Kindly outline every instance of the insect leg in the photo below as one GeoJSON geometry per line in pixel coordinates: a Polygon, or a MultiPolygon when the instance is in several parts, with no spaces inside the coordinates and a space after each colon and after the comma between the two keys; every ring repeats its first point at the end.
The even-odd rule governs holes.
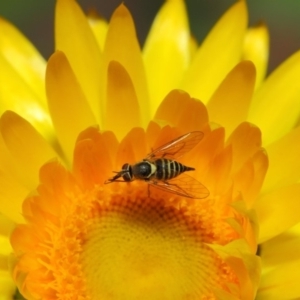
{"type": "Polygon", "coordinates": [[[116,175],[109,179],[104,182],[106,184],[114,182],[124,182],[124,180],[120,180],[118,179],[124,175],[124,171],[122,170],[123,171],[115,172],[113,173],[117,173],[116,175]]]}

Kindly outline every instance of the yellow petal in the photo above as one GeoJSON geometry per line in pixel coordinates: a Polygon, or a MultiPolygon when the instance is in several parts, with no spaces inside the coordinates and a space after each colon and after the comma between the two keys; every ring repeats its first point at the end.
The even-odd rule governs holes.
{"type": "Polygon", "coordinates": [[[43,164],[57,155],[50,146],[31,124],[13,112],[11,111],[7,111],[2,116],[0,120],[0,128],[5,144],[12,155],[20,170],[22,172],[23,182],[31,189],[35,188],[38,182],[38,170],[43,164]]]}
{"type": "MultiPolygon", "coordinates": [[[[0,54],[24,82],[28,85],[35,95],[35,97],[45,105],[46,100],[43,82],[46,64],[43,58],[31,43],[13,26],[2,18],[0,18],[0,54]]],[[[5,73],[7,75],[1,67],[1,73],[5,73]]]]}
{"type": "Polygon", "coordinates": [[[250,109],[248,120],[260,127],[260,128],[264,134],[264,144],[268,144],[278,139],[288,133],[295,125],[299,117],[300,107],[299,103],[300,93],[300,86],[297,79],[300,78],[300,50],[282,64],[269,76],[261,87],[257,91],[254,96],[250,109]]]}
{"type": "MultiPolygon", "coordinates": [[[[0,134],[0,198],[2,199],[0,202],[0,212],[12,220],[19,222],[24,221],[23,216],[21,214],[23,201],[30,191],[30,190],[26,185],[26,180],[24,180],[27,175],[23,171],[13,157],[9,151],[3,139],[2,134],[0,134]]],[[[4,218],[0,217],[0,234],[5,234],[5,229],[8,224],[4,224],[4,218]]]]}
{"type": "Polygon", "coordinates": [[[89,16],[88,20],[89,22],[89,24],[94,34],[99,47],[101,51],[103,51],[105,43],[105,41],[108,29],[108,23],[103,19],[99,17],[95,16],[89,16]]]}
{"type": "Polygon", "coordinates": [[[283,232],[300,221],[299,210],[300,212],[300,184],[295,184],[293,185],[277,189],[271,192],[260,197],[255,204],[255,209],[256,209],[260,226],[259,243],[263,242],[283,232]]]}
{"type": "Polygon", "coordinates": [[[255,79],[255,69],[253,64],[248,61],[243,61],[236,66],[226,77],[217,89],[211,98],[207,106],[210,118],[211,121],[220,124],[226,128],[226,133],[229,134],[242,122],[246,119],[253,92],[255,79]]]}
{"type": "Polygon", "coordinates": [[[182,0],[168,0],[163,6],[157,15],[152,26],[146,41],[143,51],[149,87],[151,102],[151,115],[153,116],[157,108],[161,101],[171,89],[177,88],[179,83],[182,79],[183,74],[187,68],[190,62],[190,54],[192,46],[190,36],[187,14],[184,1],[182,0]]]}
{"type": "Polygon", "coordinates": [[[281,234],[263,243],[260,247],[260,255],[264,263],[264,269],[269,270],[281,264],[289,263],[295,261],[299,259],[300,247],[300,222],[298,224],[281,234]]]}
{"type": "Polygon", "coordinates": [[[78,81],[74,74],[72,69],[64,53],[59,51],[52,55],[48,63],[46,78],[46,85],[49,108],[56,131],[59,140],[67,157],[68,162],[70,162],[72,157],[74,145],[77,137],[80,132],[89,126],[95,125],[97,122],[87,102],[86,98],[78,81]]]}
{"type": "Polygon", "coordinates": [[[150,117],[149,112],[148,89],[146,81],[146,77],[144,68],[139,44],[137,39],[133,21],[129,11],[122,3],[113,14],[110,22],[105,45],[104,55],[106,64],[105,65],[105,73],[107,71],[110,61],[116,61],[124,67],[132,80],[133,86],[136,92],[137,98],[140,106],[142,121],[144,125],[147,123],[150,117]]]}
{"type": "MultiPolygon", "coordinates": [[[[37,90],[30,86],[33,82],[29,84],[23,77],[19,70],[8,61],[0,53],[0,66],[1,70],[0,75],[0,90],[1,100],[0,113],[2,113],[6,110],[13,110],[20,115],[29,121],[49,142],[53,142],[55,138],[53,127],[45,101],[46,99],[44,89],[44,85],[41,80],[40,84],[43,90],[43,95],[39,94],[37,90]]],[[[28,77],[32,77],[29,74],[28,77]]]]}
{"type": "Polygon", "coordinates": [[[245,37],[244,44],[243,55],[243,59],[252,61],[254,63],[256,70],[256,82],[255,87],[257,88],[263,81],[265,77],[268,65],[269,51],[269,36],[267,27],[263,24],[259,24],[258,26],[250,28],[247,32],[245,37]]]}
{"type": "MultiPolygon", "coordinates": [[[[12,231],[15,227],[16,224],[10,219],[6,217],[2,214],[0,214],[0,234],[3,238],[5,237],[8,239],[9,236],[12,231]]],[[[5,254],[7,255],[11,253],[11,251],[6,253],[1,250],[0,249],[1,254],[5,254]]],[[[11,246],[9,246],[10,248],[11,250],[11,246]]]]}
{"type": "Polygon", "coordinates": [[[30,189],[20,184],[16,178],[4,173],[0,169],[0,195],[1,199],[0,204],[0,209],[1,213],[7,217],[15,222],[20,223],[24,222],[24,219],[22,215],[22,206],[24,199],[29,195],[30,189]]]}
{"type": "MultiPolygon", "coordinates": [[[[273,190],[277,188],[292,184],[299,181],[300,175],[300,162],[299,158],[300,148],[300,125],[297,128],[293,130],[288,134],[279,140],[266,147],[270,163],[266,177],[262,188],[262,192],[265,193],[273,190]]],[[[281,126],[278,125],[276,129],[281,126]]]]}
{"type": "Polygon", "coordinates": [[[14,299],[15,296],[16,298],[16,285],[12,278],[11,279],[11,275],[7,269],[7,258],[4,262],[5,266],[6,266],[5,270],[0,273],[0,292],[1,300],[9,300],[14,299]]]}
{"type": "Polygon", "coordinates": [[[133,84],[129,75],[124,67],[119,63],[115,61],[111,61],[108,68],[107,85],[107,95],[106,114],[104,119],[105,129],[109,129],[116,133],[118,139],[122,138],[129,132],[131,128],[141,126],[141,121],[140,110],[138,101],[133,84]]]}
{"type": "Polygon", "coordinates": [[[247,11],[245,1],[239,1],[226,12],[214,27],[199,48],[191,65],[187,72],[182,85],[181,88],[191,94],[191,96],[197,98],[206,103],[227,74],[240,60],[242,51],[242,47],[247,23],[247,11]]]}
{"type": "Polygon", "coordinates": [[[7,148],[7,147],[4,140],[3,139],[2,134],[0,134],[0,162],[1,170],[3,173],[8,174],[13,177],[17,178],[19,173],[20,173],[20,169],[16,162],[14,161],[13,157],[7,148]]]}
{"type": "Polygon", "coordinates": [[[198,45],[196,39],[195,40],[194,36],[191,36],[189,40],[190,54],[191,59],[193,59],[196,53],[197,53],[198,45]]]}
{"type": "Polygon", "coordinates": [[[103,80],[101,53],[94,35],[85,16],[76,1],[72,0],[58,0],[56,5],[55,26],[55,35],[56,49],[63,51],[66,55],[78,80],[89,103],[95,113],[100,114],[99,108],[101,107],[100,102],[103,98],[104,91],[103,80]]]}
{"type": "Polygon", "coordinates": [[[278,266],[268,273],[263,275],[260,282],[260,286],[257,295],[256,300],[272,300],[277,299],[284,300],[295,299],[299,299],[300,293],[300,284],[299,286],[300,278],[300,271],[299,273],[300,265],[300,258],[292,262],[284,264],[278,266]]]}

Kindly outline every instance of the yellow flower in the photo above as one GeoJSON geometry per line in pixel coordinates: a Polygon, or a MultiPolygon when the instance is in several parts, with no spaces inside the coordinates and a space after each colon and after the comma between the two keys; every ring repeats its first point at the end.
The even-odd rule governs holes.
{"type": "MultiPolygon", "coordinates": [[[[123,4],[117,8],[108,24],[96,18],[87,19],[74,0],[57,0],[55,26],[56,51],[46,64],[37,52],[19,32],[4,20],[0,20],[1,32],[0,42],[1,84],[0,154],[1,234],[5,247],[2,256],[3,278],[8,281],[5,259],[8,255],[7,237],[14,226],[10,239],[13,250],[10,265],[12,277],[25,299],[252,299],[294,299],[300,297],[298,266],[300,261],[294,250],[299,248],[299,175],[300,169],[299,88],[296,79],[300,74],[300,53],[294,54],[264,81],[268,52],[268,34],[264,25],[247,30],[247,9],[244,1],[239,1],[227,11],[198,49],[190,34],[183,0],[168,0],[155,19],[142,52],[138,44],[131,15],[123,4]],[[134,164],[154,149],[184,134],[193,131],[202,131],[205,137],[183,157],[183,163],[196,169],[191,175],[209,190],[209,197],[194,199],[153,188],[149,190],[146,181],[104,184],[124,163],[134,164]]],[[[10,282],[3,294],[10,295],[12,291],[10,282]]]]}

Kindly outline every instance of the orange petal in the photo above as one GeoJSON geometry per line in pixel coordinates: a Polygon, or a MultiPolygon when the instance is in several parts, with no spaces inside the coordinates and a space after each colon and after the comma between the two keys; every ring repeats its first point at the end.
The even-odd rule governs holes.
{"type": "Polygon", "coordinates": [[[282,138],[277,141],[266,147],[270,163],[269,167],[264,184],[262,188],[262,192],[265,193],[274,189],[298,182],[300,177],[300,162],[299,158],[300,148],[300,125],[298,127],[282,138]]]}
{"type": "Polygon", "coordinates": [[[107,148],[108,150],[109,148],[109,154],[112,162],[115,159],[119,144],[119,143],[114,133],[110,131],[105,131],[107,132],[103,132],[102,134],[105,144],[107,148]]]}
{"type": "Polygon", "coordinates": [[[144,130],[140,128],[133,128],[124,138],[121,142],[118,149],[116,160],[116,164],[119,168],[125,163],[135,163],[138,161],[142,160],[147,154],[147,152],[145,134],[144,130]]]}
{"type": "MultiPolygon", "coordinates": [[[[105,144],[105,148],[109,150],[108,153],[110,157],[111,161],[114,161],[116,156],[117,150],[119,146],[119,142],[116,138],[114,133],[110,131],[106,131],[102,133],[101,134],[101,135],[105,144]]],[[[77,139],[76,144],[82,141],[87,139],[96,141],[98,138],[99,133],[99,129],[95,127],[90,127],[80,133],[77,139]]]]}
{"type": "Polygon", "coordinates": [[[189,69],[188,70],[181,87],[194,97],[206,103],[229,71],[240,61],[247,20],[247,11],[245,1],[239,1],[226,12],[214,27],[199,48],[189,69]]]}
{"type": "Polygon", "coordinates": [[[260,232],[259,243],[263,242],[283,232],[300,221],[299,210],[300,212],[300,184],[295,184],[293,185],[284,187],[276,189],[271,192],[260,197],[255,204],[255,208],[257,212],[260,226],[260,232]]]}
{"type": "Polygon", "coordinates": [[[247,207],[252,207],[254,202],[259,194],[266,174],[268,169],[268,158],[265,150],[263,149],[257,151],[253,156],[249,158],[249,160],[242,165],[241,169],[237,171],[234,175],[234,186],[236,194],[242,194],[243,200],[247,203],[247,207]]]}
{"type": "Polygon", "coordinates": [[[245,203],[242,199],[241,201],[237,201],[233,202],[230,206],[234,208],[235,212],[235,218],[229,218],[226,220],[239,234],[240,238],[244,239],[249,247],[249,249],[252,254],[256,254],[258,249],[257,243],[259,231],[259,225],[257,219],[257,215],[254,209],[247,209],[245,203]]]}
{"type": "MultiPolygon", "coordinates": [[[[52,160],[41,167],[39,174],[40,184],[37,189],[37,196],[32,197],[33,199],[27,198],[23,207],[24,214],[28,213],[25,208],[30,208],[32,215],[30,221],[34,223],[37,222],[44,224],[45,220],[50,218],[49,212],[50,213],[58,217],[64,211],[64,207],[71,207],[72,198],[80,192],[78,188],[74,183],[74,179],[57,160],[52,160]]],[[[52,221],[56,223],[56,220],[52,221]]]]}
{"type": "Polygon", "coordinates": [[[212,199],[227,192],[228,184],[232,184],[227,172],[225,179],[223,175],[231,165],[231,154],[228,148],[224,150],[224,137],[225,135],[224,128],[218,128],[211,131],[204,131],[204,138],[190,151],[184,156],[184,161],[187,161],[188,165],[195,167],[196,171],[193,177],[197,178],[203,185],[207,187],[210,192],[210,196],[212,199]]]}
{"type": "Polygon", "coordinates": [[[183,0],[166,1],[160,10],[154,21],[145,43],[143,51],[146,70],[151,100],[151,115],[153,116],[162,99],[166,96],[169,91],[178,87],[184,73],[190,62],[190,56],[191,46],[189,27],[185,4],[183,0]]]}
{"type": "Polygon", "coordinates": [[[107,95],[106,114],[104,120],[105,129],[112,130],[116,135],[118,139],[123,138],[131,128],[141,126],[141,118],[140,109],[133,83],[125,68],[119,63],[115,61],[111,61],[108,68],[107,85],[107,95]]]}
{"type": "Polygon", "coordinates": [[[146,139],[150,150],[151,149],[152,151],[154,145],[156,141],[158,136],[159,136],[161,129],[161,127],[156,122],[152,121],[150,121],[146,130],[147,139],[146,137],[146,139]]]}
{"type": "Polygon", "coordinates": [[[66,207],[71,207],[72,200],[81,193],[76,181],[57,160],[53,160],[42,166],[39,173],[40,183],[37,189],[36,195],[26,199],[23,206],[23,213],[29,223],[35,224],[34,226],[41,228],[45,225],[45,219],[54,224],[58,221],[57,218],[61,217],[61,214],[64,214],[66,207]]]}
{"type": "Polygon", "coordinates": [[[215,195],[220,195],[224,194],[230,189],[232,184],[232,179],[227,175],[229,174],[232,167],[232,148],[230,147],[226,147],[223,151],[217,154],[213,159],[210,166],[211,166],[210,179],[213,183],[213,188],[210,189],[214,191],[215,195]]]}
{"type": "MultiPolygon", "coordinates": [[[[24,201],[23,210],[23,215],[27,218],[27,222],[31,223],[31,230],[35,233],[35,226],[37,231],[44,226],[46,220],[53,226],[58,223],[58,218],[65,213],[65,207],[71,208],[72,202],[74,196],[78,196],[81,192],[70,173],[66,171],[58,161],[54,160],[42,166],[39,173],[40,181],[36,195],[28,198],[24,201]]],[[[25,247],[34,247],[35,242],[33,245],[29,244],[25,247]]],[[[39,238],[45,238],[40,236],[39,236],[39,238]]]]}
{"type": "Polygon", "coordinates": [[[146,77],[142,59],[140,47],[137,39],[133,21],[129,11],[122,3],[115,11],[112,16],[110,21],[104,50],[105,64],[105,73],[111,61],[116,61],[124,67],[132,80],[133,86],[136,93],[141,113],[142,121],[144,125],[147,123],[150,117],[149,112],[149,102],[148,89],[146,81],[146,77]]]}
{"type": "Polygon", "coordinates": [[[87,102],[86,98],[78,81],[74,74],[72,69],[65,55],[59,51],[52,55],[48,63],[46,78],[46,85],[49,108],[59,141],[62,146],[67,158],[68,162],[70,162],[72,157],[74,145],[77,137],[80,132],[89,126],[97,124],[97,122],[87,102]]]}
{"type": "Polygon", "coordinates": [[[255,80],[255,69],[253,63],[249,61],[243,61],[236,66],[225,78],[212,96],[207,106],[209,113],[210,120],[219,124],[220,124],[226,128],[226,133],[229,134],[242,122],[246,120],[253,92],[255,80]]]}
{"type": "MultiPolygon", "coordinates": [[[[209,179],[209,190],[213,191],[216,183],[218,182],[214,179],[219,176],[213,173],[218,173],[219,167],[217,162],[219,157],[222,153],[224,149],[224,141],[225,133],[224,128],[217,128],[205,134],[203,140],[193,149],[187,154],[189,161],[196,169],[199,174],[203,173],[207,173],[209,175],[205,176],[209,179]]],[[[226,154],[225,155],[226,160],[228,159],[227,155],[229,154],[227,150],[225,150],[226,154]]],[[[225,161],[224,163],[226,166],[227,164],[225,161]]]]}
{"type": "Polygon", "coordinates": [[[19,167],[22,173],[22,179],[30,189],[35,188],[38,182],[38,171],[43,164],[57,155],[51,147],[36,130],[36,129],[25,120],[13,112],[9,111],[3,114],[0,120],[0,130],[6,145],[19,167]]]}
{"type": "Polygon", "coordinates": [[[300,108],[299,103],[300,91],[299,84],[296,78],[300,78],[300,51],[298,51],[277,68],[266,80],[263,85],[259,88],[255,94],[251,104],[248,120],[258,126],[264,134],[264,144],[268,144],[282,137],[290,131],[296,124],[299,118],[300,108]]]}
{"type": "Polygon", "coordinates": [[[260,257],[250,254],[248,247],[244,240],[236,240],[224,246],[214,245],[210,245],[210,248],[214,249],[221,258],[225,260],[228,264],[235,272],[238,277],[239,281],[239,291],[235,291],[239,294],[239,299],[251,300],[255,298],[255,294],[258,286],[261,272],[261,268],[260,257]]]}
{"type": "Polygon", "coordinates": [[[227,141],[227,145],[232,144],[234,162],[233,160],[233,172],[238,169],[251,157],[261,148],[261,133],[259,129],[251,124],[244,122],[237,127],[231,135],[227,141]]]}
{"type": "Polygon", "coordinates": [[[97,184],[102,185],[106,179],[110,176],[113,169],[112,164],[111,158],[108,153],[110,152],[105,143],[105,139],[102,134],[95,130],[88,129],[90,138],[81,139],[77,141],[74,152],[73,173],[74,175],[79,181],[84,188],[93,188],[97,184]]]}
{"type": "Polygon", "coordinates": [[[208,122],[208,117],[206,109],[202,102],[191,98],[188,94],[180,90],[173,90],[167,95],[160,105],[154,117],[155,121],[159,122],[163,121],[172,126],[180,128],[183,132],[187,132],[195,130],[201,130],[208,122]]]}
{"type": "Polygon", "coordinates": [[[38,240],[33,231],[25,225],[21,224],[23,225],[18,225],[18,226],[13,232],[11,236],[11,242],[12,246],[17,253],[27,252],[28,248],[32,249],[37,241],[38,240]]]}
{"type": "Polygon", "coordinates": [[[76,1],[72,0],[58,0],[56,5],[55,22],[55,37],[56,49],[63,51],[65,53],[69,60],[76,77],[80,83],[84,93],[92,109],[97,115],[99,118],[100,109],[100,104],[104,94],[103,78],[101,53],[94,35],[85,16],[76,1]]]}

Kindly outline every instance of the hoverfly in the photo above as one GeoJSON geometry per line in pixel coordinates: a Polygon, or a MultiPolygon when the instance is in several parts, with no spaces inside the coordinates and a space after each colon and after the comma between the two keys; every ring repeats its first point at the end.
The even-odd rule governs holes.
{"type": "Polygon", "coordinates": [[[186,166],[175,160],[189,151],[198,144],[205,134],[199,131],[194,131],[181,136],[157,148],[150,153],[141,161],[132,165],[126,163],[122,166],[122,170],[118,171],[115,176],[105,181],[105,184],[116,182],[130,182],[134,180],[143,180],[149,184],[149,189],[151,186],[182,196],[197,199],[206,198],[209,194],[208,189],[194,178],[186,174],[185,172],[195,170],[195,168],[186,166]]]}

